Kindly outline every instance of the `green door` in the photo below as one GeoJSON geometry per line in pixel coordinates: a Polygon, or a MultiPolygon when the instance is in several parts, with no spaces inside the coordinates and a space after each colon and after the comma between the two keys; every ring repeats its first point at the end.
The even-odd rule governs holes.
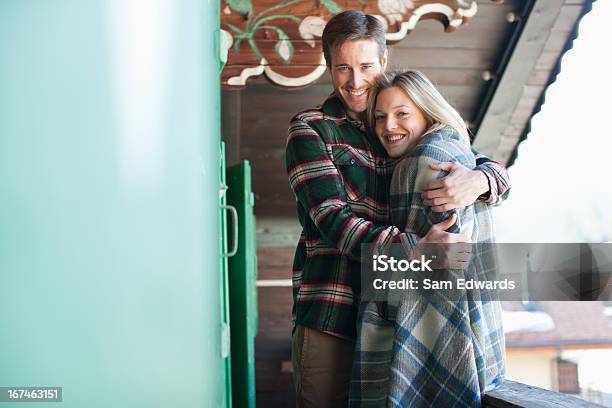
{"type": "Polygon", "coordinates": [[[238,222],[230,230],[230,237],[229,242],[237,242],[237,252],[229,260],[230,311],[231,319],[231,347],[233,402],[236,407],[255,407],[255,345],[254,341],[257,330],[256,247],[255,237],[254,196],[251,190],[251,170],[248,160],[227,169],[227,173],[228,193],[227,191],[228,203],[236,209],[238,222]]]}
{"type": "Polygon", "coordinates": [[[225,143],[220,142],[219,173],[220,177],[219,202],[219,219],[220,225],[219,244],[221,249],[220,264],[222,286],[220,288],[221,295],[220,312],[221,312],[219,317],[222,325],[222,340],[221,344],[224,369],[220,375],[223,379],[224,393],[226,399],[224,406],[229,407],[233,407],[232,400],[231,351],[230,316],[230,307],[228,273],[228,258],[232,257],[236,252],[236,247],[237,243],[234,240],[230,249],[228,229],[228,211],[234,221],[232,225],[236,225],[237,214],[235,208],[227,204],[227,192],[228,188],[226,179],[225,164],[225,143]]]}
{"type": "Polygon", "coordinates": [[[63,387],[63,403],[0,403],[0,407],[219,407],[230,406],[225,384],[223,278],[220,268],[219,191],[220,92],[219,75],[219,2],[196,0],[128,1],[114,0],[1,0],[0,5],[0,311],[0,387],[63,387]]]}

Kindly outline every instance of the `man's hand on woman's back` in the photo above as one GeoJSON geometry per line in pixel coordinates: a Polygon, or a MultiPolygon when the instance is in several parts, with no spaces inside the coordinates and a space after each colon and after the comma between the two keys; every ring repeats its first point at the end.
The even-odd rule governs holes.
{"type": "Polygon", "coordinates": [[[466,207],[472,204],[483,194],[489,191],[488,180],[482,170],[471,170],[459,163],[439,163],[430,165],[431,169],[441,171],[450,172],[446,177],[429,181],[426,185],[422,194],[424,200],[424,204],[432,207],[432,211],[437,212],[443,212],[466,207]]]}
{"type": "Polygon", "coordinates": [[[454,269],[458,270],[463,269],[468,265],[471,259],[471,239],[467,235],[458,233],[450,233],[445,231],[454,225],[457,220],[457,214],[452,214],[449,218],[439,223],[432,226],[426,235],[417,241],[417,247],[414,252],[414,258],[423,255],[428,259],[432,259],[432,267],[435,269],[454,269]]]}

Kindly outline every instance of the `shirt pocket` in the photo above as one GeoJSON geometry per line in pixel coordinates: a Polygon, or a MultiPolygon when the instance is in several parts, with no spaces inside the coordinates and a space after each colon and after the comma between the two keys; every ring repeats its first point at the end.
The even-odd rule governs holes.
{"type": "Polygon", "coordinates": [[[332,153],[334,162],[340,173],[347,196],[349,201],[359,201],[364,198],[367,190],[368,176],[368,157],[362,153],[348,145],[332,145],[332,153]]]}

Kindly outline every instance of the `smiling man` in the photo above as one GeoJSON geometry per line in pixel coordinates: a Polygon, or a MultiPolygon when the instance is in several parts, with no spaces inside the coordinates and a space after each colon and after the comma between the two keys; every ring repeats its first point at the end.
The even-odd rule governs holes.
{"type": "Polygon", "coordinates": [[[387,53],[386,46],[369,39],[358,39],[350,41],[346,41],[332,48],[328,61],[333,61],[333,66],[330,66],[334,90],[343,103],[346,112],[352,119],[358,119],[367,106],[368,89],[373,86],[376,76],[383,71],[387,63],[387,53]]]}
{"type": "MultiPolygon", "coordinates": [[[[287,140],[286,166],[291,187],[297,199],[298,217],[303,229],[295,254],[293,269],[293,317],[292,356],[297,407],[335,407],[346,406],[355,345],[356,323],[360,292],[360,257],[362,244],[387,245],[391,243],[401,243],[410,248],[418,243],[439,243],[470,242],[467,236],[445,232],[455,223],[455,216],[433,226],[423,238],[404,232],[389,224],[389,188],[395,160],[389,157],[376,137],[368,134],[363,122],[368,92],[387,65],[387,51],[383,26],[375,17],[356,11],[347,11],[334,16],[323,30],[322,45],[334,91],[321,107],[301,112],[292,119],[287,140]]],[[[423,195],[434,211],[447,211],[467,206],[481,198],[491,204],[500,204],[509,189],[508,173],[501,165],[474,152],[478,166],[474,171],[457,164],[444,163],[437,165],[436,169],[450,172],[445,178],[431,181],[423,195]]]]}

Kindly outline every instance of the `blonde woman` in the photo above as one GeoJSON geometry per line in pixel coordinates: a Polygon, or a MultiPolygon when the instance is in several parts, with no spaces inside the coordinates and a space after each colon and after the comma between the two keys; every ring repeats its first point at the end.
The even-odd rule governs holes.
{"type": "MultiPolygon", "coordinates": [[[[402,293],[398,304],[382,306],[375,302],[363,303],[358,324],[356,352],[350,394],[350,406],[447,407],[479,407],[485,392],[503,382],[505,354],[500,305],[494,294],[463,290],[425,296],[421,291],[407,290],[402,293]]],[[[390,211],[392,224],[407,232],[422,236],[436,223],[456,216],[456,223],[448,231],[466,234],[474,244],[493,243],[493,224],[488,206],[481,202],[450,212],[434,212],[423,203],[422,187],[425,182],[443,177],[446,173],[431,169],[438,162],[455,162],[472,169],[476,166],[466,125],[460,116],[422,73],[412,70],[399,70],[380,77],[369,96],[367,113],[371,128],[390,156],[400,159],[394,171],[390,189],[390,211]]],[[[480,276],[490,264],[490,254],[479,253],[475,248],[476,255],[462,273],[480,276]],[[488,257],[489,262],[481,262],[488,257]]]]}

